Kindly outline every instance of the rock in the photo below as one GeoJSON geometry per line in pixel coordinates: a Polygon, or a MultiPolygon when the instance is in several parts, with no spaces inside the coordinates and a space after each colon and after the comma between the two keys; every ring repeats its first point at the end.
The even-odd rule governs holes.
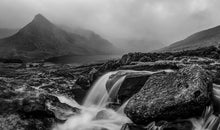
{"type": "Polygon", "coordinates": [[[40,93],[36,91],[27,91],[27,90],[23,92],[17,91],[6,91],[3,93],[1,93],[0,104],[1,105],[0,110],[0,124],[6,124],[0,126],[0,129],[9,129],[13,130],[16,129],[23,130],[21,129],[27,130],[31,129],[36,130],[49,130],[56,121],[59,121],[66,120],[68,117],[79,113],[80,111],[79,109],[60,102],[58,98],[52,95],[51,95],[44,93],[40,93]],[[10,126],[5,126],[7,125],[12,125],[10,126]],[[12,96],[7,96],[10,95],[12,96]]]}
{"type": "Polygon", "coordinates": [[[96,120],[107,119],[108,119],[112,116],[110,112],[106,110],[102,110],[98,112],[95,118],[96,120]]]}
{"type": "Polygon", "coordinates": [[[178,121],[168,122],[164,122],[161,124],[157,123],[159,124],[152,123],[154,122],[151,123],[147,126],[138,125],[131,123],[127,123],[122,126],[121,130],[154,130],[158,128],[158,129],[163,130],[193,130],[193,125],[190,121],[184,120],[180,120],[178,121]]]}
{"type": "Polygon", "coordinates": [[[153,61],[150,57],[146,56],[143,56],[142,59],[141,57],[139,61],[142,62],[152,62],[153,61]]]}
{"type": "Polygon", "coordinates": [[[124,124],[121,129],[122,130],[148,130],[146,129],[142,126],[134,125],[136,124],[126,123],[128,124],[124,124]]]}
{"type": "Polygon", "coordinates": [[[170,122],[163,126],[162,127],[163,130],[193,130],[193,126],[194,127],[192,123],[190,121],[184,120],[186,121],[178,121],[170,122]]]}
{"type": "Polygon", "coordinates": [[[136,93],[143,87],[145,83],[152,73],[147,71],[138,71],[126,70],[123,70],[119,71],[115,74],[111,76],[110,77],[106,84],[106,89],[107,87],[108,92],[113,91],[110,95],[113,101],[119,100],[120,103],[122,103],[129,99],[132,95],[136,93]],[[111,90],[112,88],[116,90],[111,90]],[[114,86],[118,84],[118,86],[114,86]],[[120,82],[122,83],[119,83],[120,82]],[[113,88],[114,87],[116,88],[113,88]]]}
{"type": "Polygon", "coordinates": [[[80,75],[76,81],[76,84],[80,85],[82,88],[86,90],[87,88],[88,90],[90,86],[91,86],[89,77],[87,75],[87,77],[82,75],[81,76],[80,75]]]}
{"type": "Polygon", "coordinates": [[[180,118],[188,118],[193,117],[200,116],[204,109],[210,102],[210,97],[212,85],[212,79],[210,75],[204,69],[197,65],[192,65],[179,70],[179,71],[175,72],[163,74],[161,73],[152,75],[147,81],[143,88],[136,94],[130,99],[124,111],[126,114],[134,123],[146,125],[148,123],[154,121],[167,120],[165,121],[174,120],[180,118]]]}
{"type": "Polygon", "coordinates": [[[23,99],[23,101],[22,106],[20,111],[24,113],[26,116],[30,116],[36,118],[55,117],[60,120],[66,120],[67,118],[67,117],[78,114],[80,111],[78,108],[72,107],[64,103],[61,103],[57,97],[51,95],[43,94],[38,95],[40,96],[34,97],[30,97],[23,99]]]}
{"type": "Polygon", "coordinates": [[[120,67],[119,69],[122,70],[137,70],[141,71],[139,70],[155,71],[167,69],[171,69],[176,70],[181,68],[185,65],[183,65],[179,62],[169,61],[158,61],[156,62],[144,62],[133,65],[125,65],[120,67]]]}
{"type": "Polygon", "coordinates": [[[121,130],[160,130],[160,127],[156,126],[155,123],[156,122],[153,122],[147,125],[148,126],[139,125],[132,123],[127,123],[122,126],[121,130]]]}
{"type": "Polygon", "coordinates": [[[129,53],[125,55],[124,54],[120,60],[120,63],[123,65],[127,65],[134,61],[138,61],[146,54],[142,53],[136,53],[138,52],[134,53],[129,53]]]}
{"type": "Polygon", "coordinates": [[[113,71],[117,69],[119,66],[120,68],[120,62],[117,60],[110,60],[108,61],[102,65],[100,67],[98,70],[98,72],[102,72],[113,71]]]}

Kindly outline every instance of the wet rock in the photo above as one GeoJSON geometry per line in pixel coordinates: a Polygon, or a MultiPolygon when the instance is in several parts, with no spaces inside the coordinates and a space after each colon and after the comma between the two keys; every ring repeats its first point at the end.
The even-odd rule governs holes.
{"type": "Polygon", "coordinates": [[[139,70],[139,71],[141,70],[154,71],[167,69],[171,69],[176,70],[181,68],[185,65],[182,65],[182,64],[178,62],[168,61],[158,61],[156,62],[152,62],[140,63],[133,65],[128,65],[122,66],[118,69],[123,70],[139,70]]]}
{"type": "Polygon", "coordinates": [[[96,116],[95,119],[98,120],[105,119],[109,119],[111,117],[111,113],[110,112],[106,110],[101,110],[103,111],[99,111],[96,116]]]}
{"type": "Polygon", "coordinates": [[[193,130],[193,126],[194,127],[192,123],[190,121],[184,120],[186,121],[182,120],[184,121],[178,121],[170,122],[163,126],[162,127],[163,130],[193,130]]]}
{"type": "Polygon", "coordinates": [[[139,91],[144,85],[145,83],[152,73],[147,71],[137,71],[125,70],[121,70],[123,71],[119,71],[115,74],[111,76],[110,77],[106,84],[106,89],[107,87],[108,92],[112,91],[110,95],[113,101],[119,100],[120,103],[122,103],[129,99],[133,95],[139,91]],[[114,87],[116,88],[113,88],[114,87]]]}
{"type": "Polygon", "coordinates": [[[81,77],[80,75],[76,81],[76,84],[80,85],[82,88],[87,89],[92,85],[90,85],[90,81],[89,77],[84,76],[82,75],[81,77]]]}
{"type": "Polygon", "coordinates": [[[123,65],[127,65],[134,61],[138,61],[143,57],[146,55],[143,53],[139,53],[135,52],[137,53],[130,53],[123,55],[121,59],[120,58],[120,63],[123,65]]]}
{"type": "Polygon", "coordinates": [[[98,72],[102,72],[113,71],[117,69],[120,65],[120,62],[117,60],[110,60],[108,61],[101,66],[100,67],[98,70],[98,72]]]}
{"type": "Polygon", "coordinates": [[[51,129],[51,127],[56,121],[60,121],[65,120],[70,116],[74,115],[79,113],[81,111],[79,109],[60,102],[58,98],[52,95],[32,91],[26,91],[22,92],[18,91],[19,92],[15,91],[11,94],[12,92],[8,90],[3,93],[1,93],[0,104],[1,105],[0,110],[0,124],[6,124],[0,126],[3,130],[6,129],[22,129],[27,130],[31,129],[36,130],[44,130],[51,129]],[[5,125],[10,125],[9,122],[11,122],[11,126],[7,126],[5,125]],[[6,95],[11,95],[10,97],[6,95]],[[9,94],[6,93],[9,92],[9,94]]]}
{"type": "Polygon", "coordinates": [[[178,118],[188,118],[193,117],[200,116],[204,109],[210,102],[210,97],[212,85],[212,79],[210,75],[204,69],[197,65],[192,65],[179,70],[180,71],[164,74],[156,74],[151,76],[147,81],[143,88],[136,94],[130,99],[124,111],[129,118],[134,122],[138,124],[143,124],[143,125],[152,121],[169,120],[174,120],[178,118]]]}
{"type": "Polygon", "coordinates": [[[122,130],[148,130],[146,129],[142,126],[134,125],[136,124],[126,123],[128,124],[124,124],[121,129],[122,130]]]}

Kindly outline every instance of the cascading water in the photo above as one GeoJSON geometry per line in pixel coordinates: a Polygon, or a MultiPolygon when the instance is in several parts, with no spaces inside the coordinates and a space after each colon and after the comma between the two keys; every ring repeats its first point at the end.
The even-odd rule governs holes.
{"type": "MultiPolygon", "coordinates": [[[[81,113],[77,115],[71,117],[63,124],[57,124],[53,130],[103,130],[101,129],[110,130],[120,130],[123,124],[131,122],[123,112],[126,105],[128,101],[123,104],[117,111],[105,107],[108,103],[112,102],[109,99],[111,94],[115,94],[118,92],[121,85],[125,78],[125,75],[120,77],[113,85],[107,93],[106,87],[106,83],[109,79],[110,76],[117,73],[117,71],[113,71],[115,72],[110,72],[102,76],[93,86],[86,97],[82,105],[77,104],[76,102],[62,96],[57,96],[61,102],[68,104],[71,106],[81,108],[81,113]]],[[[198,119],[194,118],[190,120],[194,126],[194,130],[220,130],[220,117],[213,114],[213,108],[208,106],[202,117],[198,119]]],[[[213,99],[215,102],[215,107],[216,105],[218,110],[220,107],[220,85],[214,84],[213,93],[213,99]]],[[[161,130],[157,127],[153,124],[155,123],[150,123],[150,130],[161,130]]],[[[146,74],[152,74],[157,72],[146,71],[146,74]]],[[[144,73],[139,71],[131,71],[137,73],[144,73]]],[[[168,70],[164,70],[167,72],[173,72],[168,70]]]]}
{"type": "MultiPolygon", "coordinates": [[[[104,128],[104,129],[111,130],[120,130],[122,125],[126,123],[129,123],[130,121],[123,113],[123,111],[117,112],[111,109],[105,107],[109,100],[109,93],[116,92],[119,88],[125,77],[125,76],[121,78],[113,85],[112,89],[108,93],[106,89],[105,85],[107,81],[111,75],[117,73],[116,71],[114,72],[110,72],[104,75],[94,84],[92,88],[89,92],[84,101],[83,105],[79,106],[76,103],[75,107],[76,106],[82,110],[80,114],[70,117],[64,124],[56,125],[54,129],[55,130],[100,130],[104,128]]],[[[74,107],[74,103],[75,102],[72,102],[67,99],[65,99],[61,96],[57,97],[62,101],[60,102],[66,103],[74,107]]]]}
{"type": "Polygon", "coordinates": [[[108,97],[108,94],[106,90],[105,85],[107,81],[111,75],[117,73],[116,71],[114,72],[110,72],[104,75],[95,83],[90,91],[86,97],[84,101],[83,106],[87,106],[88,107],[92,105],[98,106],[102,106],[105,105],[106,101],[108,97]]]}

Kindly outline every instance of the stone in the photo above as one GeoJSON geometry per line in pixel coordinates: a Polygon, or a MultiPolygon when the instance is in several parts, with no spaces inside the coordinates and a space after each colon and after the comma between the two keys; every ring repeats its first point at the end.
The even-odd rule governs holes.
{"type": "Polygon", "coordinates": [[[1,93],[0,104],[0,129],[23,130],[27,130],[31,129],[36,130],[49,130],[55,122],[59,122],[64,121],[69,117],[77,114],[81,112],[80,111],[77,107],[72,107],[64,103],[61,103],[57,97],[56,96],[45,93],[40,93],[36,91],[29,91],[27,90],[23,92],[17,91],[9,91],[9,90],[1,93]],[[11,125],[12,126],[7,126],[7,125],[11,125]]]}
{"type": "Polygon", "coordinates": [[[155,62],[142,62],[142,63],[140,62],[137,64],[132,65],[132,63],[129,65],[125,65],[120,67],[119,69],[122,70],[137,70],[139,71],[143,70],[150,71],[155,71],[167,69],[171,69],[176,70],[181,68],[184,66],[181,63],[172,61],[159,61],[155,62]]]}
{"type": "Polygon", "coordinates": [[[194,127],[192,123],[189,121],[186,120],[184,121],[185,120],[181,121],[168,122],[166,125],[162,126],[163,130],[193,130],[193,126],[194,127]]]}
{"type": "Polygon", "coordinates": [[[107,119],[111,117],[112,116],[110,112],[106,110],[102,110],[98,112],[95,118],[97,120],[107,119]]]}
{"type": "Polygon", "coordinates": [[[114,101],[119,100],[120,103],[124,103],[126,101],[136,93],[143,87],[145,83],[152,73],[147,71],[140,71],[124,70],[120,70],[115,74],[111,76],[110,77],[106,84],[106,89],[107,87],[108,92],[114,87],[115,90],[111,90],[113,91],[115,91],[110,94],[111,99],[114,101]],[[120,86],[115,86],[117,82],[122,82],[117,84],[120,86]],[[124,80],[120,81],[118,81],[122,78],[124,78],[124,80]],[[117,87],[119,88],[116,88],[117,87]]]}
{"type": "Polygon", "coordinates": [[[190,66],[183,68],[178,71],[164,74],[162,73],[152,75],[146,82],[146,83],[142,89],[130,99],[124,110],[125,114],[136,124],[141,124],[145,125],[150,122],[155,121],[166,120],[164,121],[174,120],[178,118],[187,118],[200,116],[206,106],[210,104],[211,91],[212,85],[212,78],[207,71],[200,66],[196,65],[190,65],[190,66]]]}
{"type": "Polygon", "coordinates": [[[144,128],[144,127],[133,124],[129,123],[127,123],[123,125],[121,129],[122,130],[148,130],[144,128]]]}

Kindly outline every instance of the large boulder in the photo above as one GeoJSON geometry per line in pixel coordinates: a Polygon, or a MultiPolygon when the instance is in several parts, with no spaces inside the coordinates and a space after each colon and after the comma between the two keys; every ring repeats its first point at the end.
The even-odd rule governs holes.
{"type": "Polygon", "coordinates": [[[204,109],[210,102],[211,93],[212,85],[212,77],[201,67],[197,65],[192,65],[181,69],[178,71],[164,74],[160,73],[152,75],[146,82],[146,83],[142,89],[130,99],[127,105],[124,110],[126,114],[134,123],[146,125],[148,123],[153,121],[168,120],[174,120],[178,118],[188,118],[193,117],[200,116],[204,109]]]}
{"type": "Polygon", "coordinates": [[[110,76],[109,79],[106,84],[106,88],[110,95],[109,95],[113,102],[114,101],[118,101],[121,103],[123,103],[131,97],[141,89],[144,85],[147,80],[154,72],[146,71],[141,71],[125,70],[121,70],[116,73],[110,76]]]}

